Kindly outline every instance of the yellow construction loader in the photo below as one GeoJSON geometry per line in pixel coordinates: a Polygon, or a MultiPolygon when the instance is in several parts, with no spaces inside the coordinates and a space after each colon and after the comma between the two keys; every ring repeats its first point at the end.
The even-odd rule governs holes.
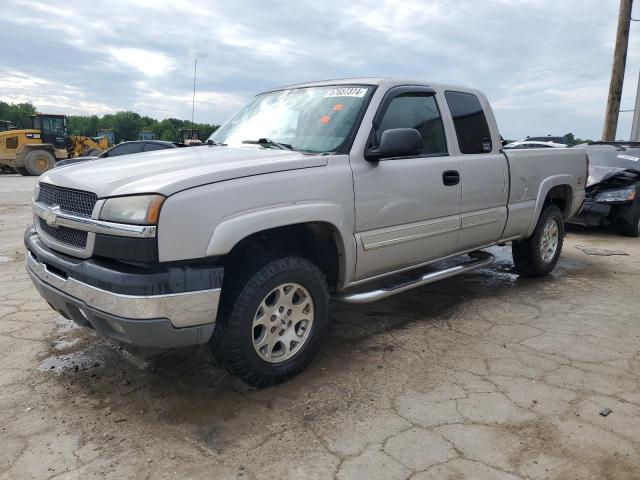
{"type": "Polygon", "coordinates": [[[0,165],[11,167],[22,175],[39,175],[55,166],[57,160],[78,156],[97,155],[111,146],[107,137],[93,138],[81,136],[67,136],[65,115],[39,114],[31,115],[32,121],[32,129],[9,129],[5,131],[0,131],[0,165]]]}
{"type": "Polygon", "coordinates": [[[67,150],[72,157],[87,156],[96,156],[112,146],[109,141],[108,137],[104,136],[100,137],[89,137],[77,135],[73,135],[69,137],[70,143],[68,146],[67,150]]]}
{"type": "Polygon", "coordinates": [[[191,128],[189,129],[185,128],[179,130],[179,142],[188,145],[199,145],[203,143],[200,139],[199,129],[195,129],[191,128]]]}

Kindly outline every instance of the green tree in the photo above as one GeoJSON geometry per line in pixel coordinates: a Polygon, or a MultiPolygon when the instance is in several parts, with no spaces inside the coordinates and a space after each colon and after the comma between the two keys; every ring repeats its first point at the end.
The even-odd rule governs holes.
{"type": "Polygon", "coordinates": [[[593,140],[586,139],[582,139],[575,137],[573,133],[568,133],[563,136],[564,140],[564,143],[568,145],[569,146],[573,146],[578,145],[584,143],[590,142],[593,140]]]}
{"type": "MultiPolygon", "coordinates": [[[[204,140],[217,129],[219,125],[202,123],[193,125],[187,120],[182,120],[174,118],[170,118],[160,121],[148,116],[142,116],[135,112],[129,111],[121,111],[113,114],[109,114],[99,117],[95,115],[88,116],[78,115],[67,116],[67,131],[71,135],[95,136],[98,129],[115,129],[117,134],[116,141],[138,140],[139,131],[148,130],[153,131],[157,139],[171,141],[178,141],[180,128],[195,128],[200,130],[200,138],[204,140]]],[[[36,114],[37,109],[30,103],[12,104],[0,101],[0,120],[9,120],[18,128],[31,128],[31,122],[30,115],[36,114]]]]}
{"type": "Polygon", "coordinates": [[[36,109],[31,103],[10,104],[0,101],[0,120],[8,120],[14,124],[16,128],[27,129],[32,127],[32,124],[30,116],[36,113],[36,109]]]}

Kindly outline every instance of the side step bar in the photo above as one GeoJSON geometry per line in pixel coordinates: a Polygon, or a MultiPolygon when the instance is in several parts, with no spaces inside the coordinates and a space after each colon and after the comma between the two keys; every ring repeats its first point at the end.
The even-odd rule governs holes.
{"type": "Polygon", "coordinates": [[[437,271],[427,273],[417,280],[395,286],[386,287],[366,292],[351,293],[343,292],[335,296],[335,299],[346,303],[361,304],[374,302],[405,291],[441,280],[474,270],[491,264],[495,262],[495,257],[490,253],[483,251],[477,251],[469,253],[472,260],[463,264],[437,271]]]}

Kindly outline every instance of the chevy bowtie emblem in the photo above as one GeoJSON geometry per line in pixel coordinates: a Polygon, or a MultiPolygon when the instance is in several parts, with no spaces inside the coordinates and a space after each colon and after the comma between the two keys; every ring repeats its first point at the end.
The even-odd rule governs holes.
{"type": "Polygon", "coordinates": [[[57,227],[56,223],[58,215],[60,211],[60,205],[55,205],[50,207],[47,211],[43,212],[42,218],[49,226],[53,227],[57,227]]]}

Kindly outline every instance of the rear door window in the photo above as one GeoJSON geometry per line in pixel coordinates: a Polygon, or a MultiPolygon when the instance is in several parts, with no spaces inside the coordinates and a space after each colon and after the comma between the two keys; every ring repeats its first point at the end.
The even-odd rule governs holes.
{"type": "Polygon", "coordinates": [[[491,135],[487,120],[481,104],[478,98],[474,94],[460,92],[446,91],[445,95],[453,120],[460,150],[462,154],[475,154],[490,153],[492,150],[492,144],[491,135]]]}

